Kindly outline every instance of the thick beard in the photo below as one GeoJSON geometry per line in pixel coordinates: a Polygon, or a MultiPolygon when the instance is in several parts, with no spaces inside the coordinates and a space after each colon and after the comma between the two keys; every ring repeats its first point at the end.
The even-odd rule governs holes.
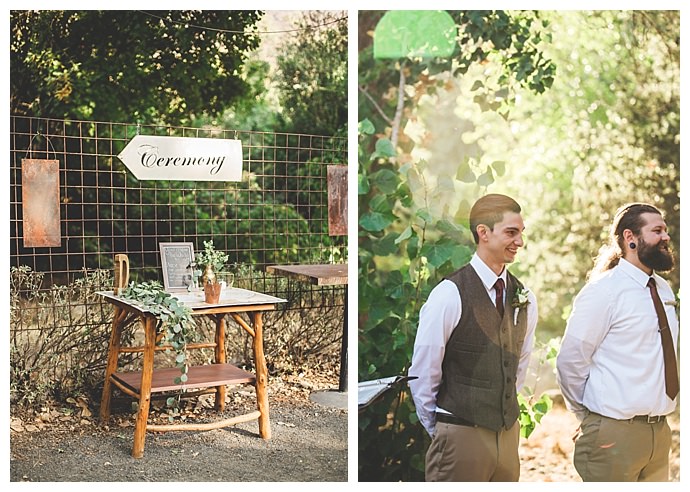
{"type": "Polygon", "coordinates": [[[660,242],[654,246],[649,245],[641,237],[638,244],[638,257],[641,263],[655,271],[659,271],[663,272],[672,270],[676,262],[670,250],[666,251],[661,249],[663,242],[660,242]]]}

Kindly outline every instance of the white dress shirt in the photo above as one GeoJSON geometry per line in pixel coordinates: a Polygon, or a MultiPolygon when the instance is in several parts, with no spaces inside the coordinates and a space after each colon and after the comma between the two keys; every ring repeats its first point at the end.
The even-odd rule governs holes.
{"type": "MultiPolygon", "coordinates": [[[[449,413],[436,405],[437,396],[442,380],[442,362],[444,357],[446,343],[460,320],[462,309],[462,303],[457,287],[452,281],[443,279],[431,292],[420,312],[419,326],[416,335],[411,365],[407,375],[418,378],[408,381],[418,417],[430,436],[434,435],[436,420],[435,415],[436,411],[449,413]]],[[[521,389],[525,379],[534,337],[537,320],[537,304],[535,295],[530,291],[527,309],[527,330],[518,366],[516,384],[517,392],[521,389]]],[[[506,269],[498,277],[475,253],[470,262],[495,305],[495,290],[493,286],[498,278],[502,278],[506,283],[506,269]]]]}
{"type": "MultiPolygon", "coordinates": [[[[618,265],[585,285],[576,297],[557,359],[557,378],[567,406],[581,422],[588,410],[615,419],[628,419],[638,415],[667,415],[675,409],[676,402],[665,395],[664,366],[659,324],[647,283],[650,277],[643,271],[622,258],[618,265]]],[[[676,348],[679,327],[675,309],[674,295],[668,283],[657,274],[653,274],[665,310],[676,348]]]]}

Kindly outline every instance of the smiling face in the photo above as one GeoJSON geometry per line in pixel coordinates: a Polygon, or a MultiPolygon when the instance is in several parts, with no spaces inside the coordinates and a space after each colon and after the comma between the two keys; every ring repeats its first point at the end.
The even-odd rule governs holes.
{"type": "Polygon", "coordinates": [[[477,229],[478,239],[477,252],[480,257],[495,273],[500,274],[506,263],[510,263],[514,262],[518,249],[524,245],[522,234],[525,228],[522,217],[519,213],[511,212],[505,212],[501,220],[495,223],[493,229],[484,224],[478,224],[477,229]]]}

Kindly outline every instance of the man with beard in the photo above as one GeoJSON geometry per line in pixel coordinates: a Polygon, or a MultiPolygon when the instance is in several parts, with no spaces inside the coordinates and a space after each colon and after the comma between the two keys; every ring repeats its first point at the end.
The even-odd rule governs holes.
{"type": "Polygon", "coordinates": [[[617,211],[610,229],[609,244],[602,249],[586,284],[576,297],[557,359],[557,378],[568,409],[574,412],[581,424],[575,441],[574,466],[584,481],[668,481],[671,432],[665,417],[675,410],[679,388],[675,346],[679,328],[672,288],[655,272],[671,270],[675,263],[669,248],[670,238],[661,212],[650,204],[632,203],[622,207],[617,211]]]}

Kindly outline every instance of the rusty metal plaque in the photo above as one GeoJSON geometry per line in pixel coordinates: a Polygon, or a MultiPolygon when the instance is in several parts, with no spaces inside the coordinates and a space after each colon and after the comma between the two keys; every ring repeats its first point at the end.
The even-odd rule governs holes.
{"type": "Polygon", "coordinates": [[[331,165],[327,167],[328,207],[328,218],[329,236],[347,235],[347,226],[348,212],[347,201],[348,196],[347,171],[347,166],[337,165],[331,165]]]}
{"type": "Polygon", "coordinates": [[[22,159],[22,197],[23,231],[24,247],[61,247],[59,190],[59,160],[22,159]]]}

